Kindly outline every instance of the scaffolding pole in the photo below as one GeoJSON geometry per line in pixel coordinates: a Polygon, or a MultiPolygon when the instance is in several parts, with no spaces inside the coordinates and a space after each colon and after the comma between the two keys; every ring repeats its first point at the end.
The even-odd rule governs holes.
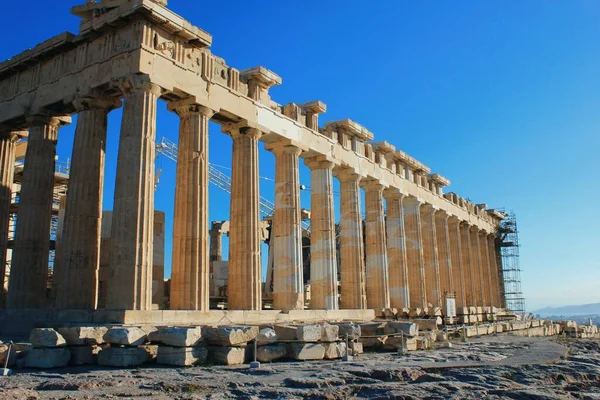
{"type": "Polygon", "coordinates": [[[496,242],[503,283],[503,296],[506,309],[512,312],[519,314],[525,313],[525,300],[521,285],[521,269],[520,265],[518,229],[515,213],[511,211],[507,216],[500,224],[497,234],[496,242]]]}

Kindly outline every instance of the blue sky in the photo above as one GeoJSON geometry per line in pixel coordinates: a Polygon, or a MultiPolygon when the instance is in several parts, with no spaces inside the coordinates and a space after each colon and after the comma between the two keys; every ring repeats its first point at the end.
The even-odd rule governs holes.
{"type": "MultiPolygon", "coordinates": [[[[522,279],[529,310],[546,306],[600,302],[600,209],[596,203],[600,193],[597,174],[600,169],[600,40],[599,3],[594,1],[481,1],[430,2],[334,0],[319,3],[266,1],[251,5],[244,1],[220,2],[169,0],[169,7],[214,36],[212,51],[238,69],[262,65],[283,76],[283,86],[272,89],[272,98],[282,104],[320,99],[329,106],[321,122],[351,117],[374,132],[377,140],[387,140],[452,180],[451,190],[478,203],[515,210],[520,227],[522,279]]],[[[85,0],[63,0],[56,2],[36,0],[25,3],[7,2],[3,6],[3,31],[8,33],[0,50],[0,59],[6,59],[62,31],[78,31],[78,18],[69,14],[69,8],[85,0]]],[[[163,170],[156,195],[157,208],[167,212],[167,270],[170,265],[170,242],[175,172],[174,163],[160,156],[156,165],[163,170]]],[[[104,209],[111,209],[120,117],[120,110],[110,114],[104,209]]],[[[210,162],[230,167],[231,140],[212,124],[210,136],[210,162]]],[[[158,136],[177,140],[178,118],[166,111],[166,103],[159,103],[158,136]]],[[[228,196],[211,188],[211,219],[227,219],[228,196]]],[[[58,151],[61,160],[70,157],[74,125],[61,130],[58,151]]],[[[261,149],[261,175],[273,178],[274,157],[261,149]]],[[[272,199],[273,182],[261,180],[261,195],[272,199]]],[[[305,167],[300,173],[302,184],[311,184],[305,167]]],[[[310,207],[308,191],[302,195],[302,207],[310,207]]]]}

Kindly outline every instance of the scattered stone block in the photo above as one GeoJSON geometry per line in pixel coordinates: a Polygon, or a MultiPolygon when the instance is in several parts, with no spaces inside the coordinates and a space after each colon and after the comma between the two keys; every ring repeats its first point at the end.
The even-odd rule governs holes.
{"type": "Polygon", "coordinates": [[[345,339],[346,337],[350,340],[358,339],[361,335],[362,331],[361,330],[361,326],[357,324],[353,323],[341,323],[343,324],[338,324],[339,330],[338,334],[341,339],[345,339]]]}
{"type": "Polygon", "coordinates": [[[413,318],[417,318],[421,317],[425,315],[425,313],[423,309],[418,307],[414,307],[416,308],[412,308],[409,313],[409,317],[413,318]]]}
{"type": "Polygon", "coordinates": [[[89,365],[93,365],[97,364],[97,355],[103,348],[98,345],[87,345],[83,346],[77,346],[69,347],[70,357],[69,364],[75,366],[89,365]]]}
{"type": "Polygon", "coordinates": [[[185,366],[191,366],[207,362],[206,361],[208,356],[208,348],[204,346],[188,347],[178,347],[162,346],[158,346],[157,363],[162,365],[185,366]]]}
{"type": "Polygon", "coordinates": [[[334,342],[330,343],[324,343],[321,345],[325,348],[324,359],[337,359],[341,358],[345,356],[347,351],[347,347],[345,342],[334,342]]]}
{"type": "Polygon", "coordinates": [[[363,337],[359,338],[359,342],[363,345],[363,348],[366,348],[372,350],[378,350],[383,349],[384,344],[387,339],[387,336],[381,336],[383,337],[371,338],[365,338],[363,337]]]}
{"type": "Polygon", "coordinates": [[[141,365],[148,360],[148,354],[144,349],[137,347],[108,347],[98,353],[98,364],[103,366],[124,367],[133,367],[141,365]]]}
{"type": "Polygon", "coordinates": [[[257,360],[260,362],[271,362],[283,358],[287,356],[289,350],[287,345],[282,343],[277,344],[271,344],[263,346],[259,346],[257,350],[257,360]]]}
{"type": "Polygon", "coordinates": [[[318,343],[290,343],[290,356],[297,360],[322,360],[325,355],[325,349],[323,345],[318,343]]]}
{"type": "Polygon", "coordinates": [[[199,327],[192,328],[184,327],[170,327],[168,328],[163,328],[158,331],[158,341],[166,346],[181,347],[192,347],[198,344],[201,340],[201,328],[199,327]]]}
{"type": "Polygon", "coordinates": [[[17,355],[17,351],[15,347],[16,346],[12,346],[10,350],[10,356],[9,353],[9,345],[5,344],[0,344],[0,367],[3,368],[5,364],[7,356],[8,356],[8,367],[10,368],[15,366],[16,365],[17,355]]]}
{"type": "Polygon", "coordinates": [[[364,351],[363,343],[356,341],[352,341],[350,342],[349,343],[349,349],[350,347],[351,354],[355,356],[359,354],[362,354],[364,351]]]}
{"type": "Polygon", "coordinates": [[[319,325],[299,325],[296,332],[297,336],[297,340],[305,342],[317,342],[321,339],[322,335],[322,327],[319,325]]]}
{"type": "Polygon", "coordinates": [[[31,333],[29,339],[31,343],[34,348],[46,348],[63,347],[68,346],[66,342],[62,335],[61,335],[52,328],[34,328],[31,333]]]}
{"type": "Polygon", "coordinates": [[[219,346],[246,346],[249,341],[256,339],[259,331],[257,326],[222,326],[220,327],[208,327],[203,329],[203,335],[209,344],[219,346]]]}
{"type": "Polygon", "coordinates": [[[387,323],[384,329],[384,333],[389,334],[399,333],[403,333],[408,336],[416,336],[419,330],[419,326],[413,322],[403,321],[391,321],[387,323]]]}
{"type": "Polygon", "coordinates": [[[321,332],[321,336],[320,340],[323,342],[334,342],[338,340],[339,338],[339,326],[335,325],[325,324],[322,327],[321,332]]]}
{"type": "Polygon", "coordinates": [[[257,342],[259,346],[262,345],[272,344],[278,342],[279,338],[275,330],[271,328],[264,328],[259,331],[259,332],[257,336],[257,342]]]}
{"type": "Polygon", "coordinates": [[[420,336],[415,337],[417,350],[427,350],[431,349],[431,342],[429,338],[430,337],[420,336]]]}
{"type": "Polygon", "coordinates": [[[108,330],[104,336],[104,342],[116,345],[133,346],[137,346],[145,343],[147,338],[147,333],[142,329],[138,327],[113,327],[108,330]]]}
{"type": "Polygon", "coordinates": [[[66,341],[68,345],[72,346],[97,345],[105,343],[104,336],[108,332],[108,327],[67,327],[63,328],[58,328],[58,333],[62,335],[66,341]]]}
{"type": "Polygon", "coordinates": [[[45,369],[63,367],[68,364],[71,354],[68,348],[33,348],[27,355],[25,358],[24,365],[27,368],[38,368],[45,369]]]}
{"type": "Polygon", "coordinates": [[[156,362],[158,354],[158,351],[159,345],[153,344],[147,344],[138,346],[140,349],[144,350],[147,354],[147,362],[152,363],[156,362]]]}
{"type": "Polygon", "coordinates": [[[273,328],[275,332],[279,339],[280,340],[285,341],[289,341],[296,340],[297,338],[297,326],[289,325],[275,325],[273,328]]]}
{"type": "Polygon", "coordinates": [[[364,323],[360,324],[361,332],[361,336],[368,336],[385,335],[385,328],[389,322],[370,322],[368,323],[364,323]]]}
{"type": "Polygon", "coordinates": [[[437,331],[436,336],[436,341],[440,342],[444,342],[448,340],[448,336],[446,332],[444,331],[437,331]]]}
{"type": "Polygon", "coordinates": [[[386,338],[383,344],[383,349],[388,350],[398,350],[402,348],[406,348],[407,341],[408,337],[398,336],[391,336],[386,338]]]}
{"type": "Polygon", "coordinates": [[[237,365],[245,363],[245,355],[246,353],[245,348],[239,347],[224,347],[210,346],[210,354],[212,359],[216,364],[223,365],[237,365]]]}

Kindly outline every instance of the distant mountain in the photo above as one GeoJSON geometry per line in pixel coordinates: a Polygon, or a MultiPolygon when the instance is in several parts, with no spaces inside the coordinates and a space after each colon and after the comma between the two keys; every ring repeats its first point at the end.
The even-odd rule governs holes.
{"type": "Polygon", "coordinates": [[[538,314],[542,317],[555,316],[579,316],[596,315],[600,315],[600,303],[593,303],[595,304],[578,305],[558,307],[548,307],[533,311],[534,316],[538,314]]]}

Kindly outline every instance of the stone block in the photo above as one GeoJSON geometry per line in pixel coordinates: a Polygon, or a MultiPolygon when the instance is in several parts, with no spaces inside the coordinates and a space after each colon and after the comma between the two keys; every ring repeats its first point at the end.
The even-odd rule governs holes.
{"type": "Polygon", "coordinates": [[[179,347],[192,347],[198,344],[202,340],[200,327],[191,328],[185,327],[170,327],[168,328],[163,328],[158,330],[158,341],[166,346],[179,347]]]}
{"type": "Polygon", "coordinates": [[[147,344],[138,346],[140,349],[144,350],[147,354],[147,362],[152,363],[156,362],[158,353],[158,349],[159,345],[155,344],[147,344]]]}
{"type": "Polygon", "coordinates": [[[416,336],[419,331],[419,326],[413,322],[403,321],[391,321],[387,323],[384,329],[384,333],[386,334],[403,333],[408,336],[416,336]]]}
{"type": "Polygon", "coordinates": [[[337,325],[324,324],[322,327],[321,332],[321,336],[320,340],[323,342],[334,342],[338,340],[339,338],[339,328],[337,325]]]}
{"type": "Polygon", "coordinates": [[[98,353],[102,350],[102,347],[98,345],[85,345],[83,346],[72,346],[68,348],[70,352],[70,356],[69,365],[77,366],[88,365],[93,365],[97,364],[97,357],[98,353]]]}
{"type": "Polygon", "coordinates": [[[339,337],[344,340],[347,336],[349,340],[358,339],[361,335],[361,326],[357,324],[353,323],[344,323],[338,324],[339,330],[339,337]]]}
{"type": "Polygon", "coordinates": [[[39,368],[44,369],[62,367],[66,366],[68,364],[71,354],[68,348],[34,348],[29,352],[28,352],[23,365],[28,368],[39,368]]]}
{"type": "Polygon", "coordinates": [[[69,346],[99,345],[105,343],[104,336],[109,329],[106,327],[66,327],[57,329],[58,333],[63,336],[69,346]]]}
{"type": "Polygon", "coordinates": [[[63,347],[68,346],[63,336],[51,328],[34,328],[29,337],[31,343],[34,348],[46,348],[63,347]]]}
{"type": "Polygon", "coordinates": [[[287,345],[282,343],[277,344],[271,344],[263,346],[259,346],[257,350],[257,360],[260,362],[271,362],[283,358],[287,356],[289,350],[287,345]]]}
{"type": "Polygon", "coordinates": [[[208,348],[204,346],[188,347],[176,347],[164,346],[160,345],[158,349],[157,363],[162,365],[185,366],[191,366],[207,362],[208,348]]]}
{"type": "Polygon", "coordinates": [[[429,337],[422,336],[418,336],[414,339],[416,339],[416,346],[418,350],[427,350],[431,349],[431,342],[429,337]]]}
{"type": "Polygon", "coordinates": [[[232,347],[210,346],[210,355],[213,362],[220,365],[237,365],[245,363],[245,356],[246,352],[244,347],[232,347]]]}
{"type": "Polygon", "coordinates": [[[352,355],[355,355],[362,354],[364,351],[363,343],[356,341],[352,341],[350,342],[349,343],[349,347],[352,355]]]}
{"type": "Polygon", "coordinates": [[[324,359],[338,359],[343,357],[346,355],[347,347],[345,342],[333,342],[331,343],[324,343],[321,345],[325,348],[324,359]]]}
{"type": "Polygon", "coordinates": [[[319,343],[290,343],[290,356],[297,360],[322,360],[325,355],[325,349],[323,345],[319,343]]]}
{"type": "Polygon", "coordinates": [[[259,331],[257,326],[223,326],[219,327],[208,327],[203,329],[203,335],[209,344],[219,346],[245,346],[249,341],[254,340],[257,336],[259,331]]]}
{"type": "Polygon", "coordinates": [[[275,332],[279,339],[280,340],[287,341],[296,340],[297,338],[297,327],[292,325],[276,325],[273,327],[275,332]]]}
{"type": "Polygon", "coordinates": [[[372,336],[381,335],[385,334],[385,328],[388,322],[370,322],[368,323],[364,323],[360,324],[361,331],[361,335],[364,336],[372,336]]]}
{"type": "Polygon", "coordinates": [[[321,338],[323,333],[321,325],[299,325],[296,332],[297,336],[297,340],[304,342],[318,342],[321,338]]]}
{"type": "Polygon", "coordinates": [[[383,349],[384,344],[387,338],[387,336],[381,336],[383,337],[371,338],[365,338],[363,337],[359,338],[359,342],[363,345],[363,348],[366,348],[370,350],[378,350],[383,349]]]}
{"type": "Polygon", "coordinates": [[[144,349],[137,347],[109,347],[102,350],[98,353],[98,364],[103,366],[124,367],[133,367],[141,365],[148,361],[148,354],[144,349]]]}
{"type": "Polygon", "coordinates": [[[138,327],[113,327],[108,330],[104,336],[104,342],[116,345],[136,346],[146,343],[147,335],[146,331],[138,327]]]}
{"type": "Polygon", "coordinates": [[[13,345],[10,350],[10,356],[9,353],[9,345],[5,344],[0,344],[0,367],[3,368],[6,362],[7,355],[8,357],[8,368],[12,367],[16,364],[17,354],[17,349],[13,345]]]}
{"type": "Polygon", "coordinates": [[[257,336],[257,342],[259,346],[262,345],[273,344],[277,342],[278,342],[279,338],[275,330],[269,327],[270,328],[264,328],[260,330],[257,336]]]}
{"type": "Polygon", "coordinates": [[[444,331],[437,331],[436,336],[436,341],[440,342],[444,342],[448,340],[448,336],[446,332],[444,331]]]}

